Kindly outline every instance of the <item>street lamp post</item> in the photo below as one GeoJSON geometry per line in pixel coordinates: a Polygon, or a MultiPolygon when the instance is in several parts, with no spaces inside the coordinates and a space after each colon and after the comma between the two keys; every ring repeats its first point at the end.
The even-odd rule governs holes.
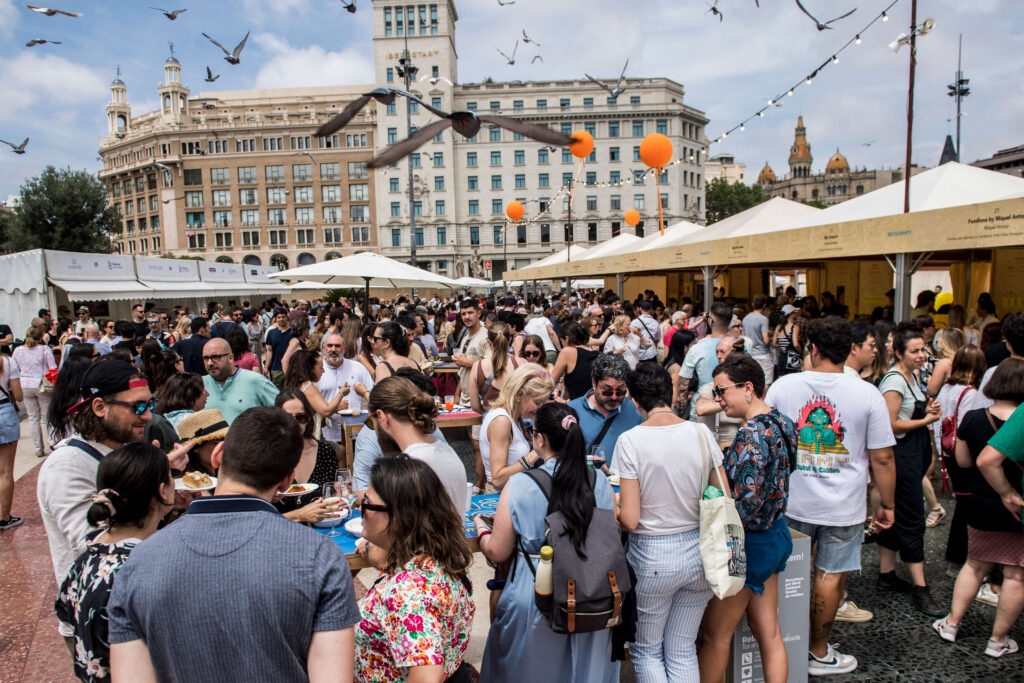
{"type": "Polygon", "coordinates": [[[956,99],[956,161],[959,162],[961,158],[961,103],[963,98],[970,94],[969,83],[969,79],[964,78],[961,64],[962,52],[962,35],[961,33],[958,54],[958,66],[955,83],[947,86],[948,90],[947,94],[956,99]]]}
{"type": "MultiPolygon", "coordinates": [[[[413,267],[417,267],[413,180],[413,170],[411,157],[408,161],[408,207],[410,223],[410,262],[413,267]]],[[[412,64],[408,48],[408,42],[406,38],[404,50],[397,69],[398,75],[404,79],[405,88],[407,92],[411,92],[411,84],[418,69],[412,64]]],[[[406,111],[407,133],[412,135],[411,116],[413,103],[411,98],[406,98],[406,111]]]]}

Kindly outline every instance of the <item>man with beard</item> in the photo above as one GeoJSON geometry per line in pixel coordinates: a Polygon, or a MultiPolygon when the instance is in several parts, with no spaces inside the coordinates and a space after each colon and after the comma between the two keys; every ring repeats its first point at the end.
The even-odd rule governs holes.
{"type": "MultiPolygon", "coordinates": [[[[340,334],[328,333],[323,340],[323,351],[322,355],[323,373],[317,386],[325,401],[329,403],[335,398],[340,387],[349,387],[348,402],[350,409],[361,409],[368,404],[369,396],[374,384],[373,380],[365,366],[354,359],[344,359],[344,342],[340,334]]],[[[329,440],[339,444],[339,466],[345,467],[344,461],[351,460],[351,455],[344,452],[344,443],[342,437],[341,417],[336,413],[323,422],[322,436],[325,440],[329,440]]]]}
{"type": "Polygon", "coordinates": [[[591,372],[593,388],[585,395],[570,401],[569,405],[576,410],[579,417],[579,425],[584,435],[588,454],[605,454],[606,466],[610,463],[617,440],[622,433],[644,422],[633,402],[626,399],[627,390],[625,378],[630,369],[628,363],[621,355],[599,354],[593,361],[591,372]]]}
{"type": "Polygon", "coordinates": [[[202,358],[207,375],[203,377],[204,386],[209,395],[205,408],[220,410],[228,424],[232,423],[236,417],[249,408],[261,406],[272,407],[279,391],[275,385],[260,373],[239,368],[234,363],[234,358],[228,341],[222,338],[214,338],[207,341],[203,347],[202,358]]]}
{"type": "MultiPolygon", "coordinates": [[[[57,585],[61,584],[74,561],[86,549],[86,535],[95,528],[89,525],[86,513],[96,492],[96,479],[100,460],[108,453],[129,442],[142,441],[147,423],[152,419],[151,409],[156,405],[147,382],[129,362],[112,359],[97,362],[89,367],[82,379],[81,394],[86,398],[68,410],[74,413],[74,437],[52,452],[40,469],[37,486],[39,507],[48,539],[57,585]]],[[[188,447],[178,447],[167,455],[172,469],[183,469],[187,462],[188,447]]],[[[60,631],[66,637],[73,635],[69,625],[61,624],[60,631]]]]}

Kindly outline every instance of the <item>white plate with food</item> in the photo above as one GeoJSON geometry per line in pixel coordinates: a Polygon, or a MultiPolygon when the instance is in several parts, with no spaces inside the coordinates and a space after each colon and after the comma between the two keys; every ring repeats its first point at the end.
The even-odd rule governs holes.
{"type": "Polygon", "coordinates": [[[319,489],[319,485],[314,483],[305,483],[303,484],[293,484],[284,492],[279,492],[279,495],[286,497],[291,497],[304,495],[319,489]]]}
{"type": "Polygon", "coordinates": [[[200,492],[212,490],[217,486],[217,478],[200,472],[187,472],[180,478],[174,479],[175,486],[175,490],[181,491],[200,492]]]}
{"type": "Polygon", "coordinates": [[[350,535],[356,538],[361,538],[362,536],[363,525],[362,518],[358,517],[350,520],[344,524],[345,531],[350,535]]]}
{"type": "Polygon", "coordinates": [[[317,528],[328,529],[332,528],[341,524],[341,521],[345,519],[349,514],[349,510],[346,508],[340,508],[335,514],[334,518],[327,518],[321,521],[312,523],[312,525],[317,528]]]}

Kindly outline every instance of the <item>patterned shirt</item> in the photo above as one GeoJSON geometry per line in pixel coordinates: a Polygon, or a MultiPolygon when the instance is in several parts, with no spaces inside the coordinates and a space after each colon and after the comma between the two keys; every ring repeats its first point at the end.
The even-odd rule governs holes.
{"type": "Polygon", "coordinates": [[[114,577],[139,541],[132,538],[116,543],[91,543],[83,553],[77,558],[60,588],[55,604],[55,610],[60,621],[73,625],[75,642],[74,663],[75,675],[83,681],[109,680],[109,656],[107,604],[114,577]]]}
{"type": "Polygon", "coordinates": [[[406,680],[408,667],[436,665],[444,666],[444,678],[451,676],[462,662],[468,645],[475,608],[473,601],[467,589],[459,579],[446,573],[432,557],[420,556],[411,560],[400,570],[393,574],[383,573],[360,603],[362,620],[355,632],[356,649],[355,680],[363,683],[406,680]]]}
{"type": "Polygon", "coordinates": [[[785,513],[788,499],[790,467],[790,458],[797,441],[794,425],[789,418],[772,409],[769,413],[753,417],[738,429],[735,440],[724,452],[723,466],[732,487],[732,494],[745,529],[756,531],[767,530],[785,513]]]}

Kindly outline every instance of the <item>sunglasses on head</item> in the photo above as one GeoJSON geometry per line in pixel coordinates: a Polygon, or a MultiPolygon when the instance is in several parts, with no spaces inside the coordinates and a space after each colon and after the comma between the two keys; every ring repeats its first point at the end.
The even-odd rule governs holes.
{"type": "Polygon", "coordinates": [[[113,399],[105,398],[104,400],[107,404],[124,406],[130,408],[136,416],[140,416],[148,410],[153,411],[157,404],[157,398],[152,398],[148,400],[144,400],[129,402],[113,399]]]}

